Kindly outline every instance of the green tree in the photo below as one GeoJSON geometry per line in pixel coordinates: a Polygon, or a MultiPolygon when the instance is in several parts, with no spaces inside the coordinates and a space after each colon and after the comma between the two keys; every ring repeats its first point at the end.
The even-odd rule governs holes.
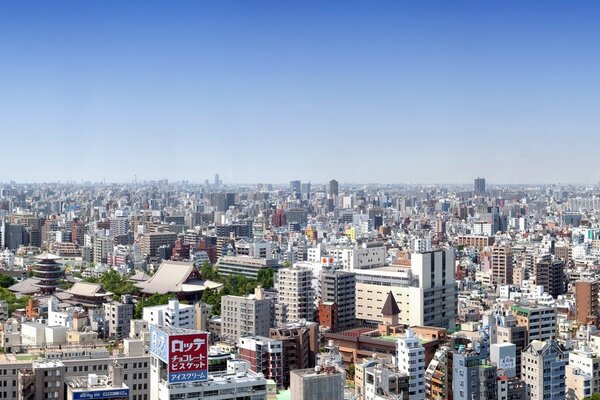
{"type": "Polygon", "coordinates": [[[133,283],[124,276],[118,272],[112,269],[110,269],[102,274],[99,279],[99,282],[106,291],[112,292],[115,296],[119,296],[127,294],[134,294],[138,292],[138,288],[135,287],[133,283]]]}
{"type": "Polygon", "coordinates": [[[354,380],[355,372],[355,364],[353,363],[349,365],[347,369],[347,379],[350,380],[354,380]]]}
{"type": "Polygon", "coordinates": [[[592,394],[593,395],[589,397],[585,397],[584,400],[600,400],[600,393],[596,393],[592,394]]]}
{"type": "Polygon", "coordinates": [[[3,288],[7,288],[15,284],[16,283],[15,279],[8,275],[2,274],[0,274],[0,287],[3,288]]]}
{"type": "Polygon", "coordinates": [[[9,310],[9,314],[12,314],[16,310],[25,307],[29,299],[29,296],[18,297],[12,292],[5,288],[0,288],[0,300],[4,300],[8,305],[9,310]]]}
{"type": "Polygon", "coordinates": [[[258,285],[259,285],[266,289],[272,288],[274,285],[274,270],[271,268],[265,268],[267,269],[262,269],[258,271],[257,277],[257,281],[258,285]]]}
{"type": "Polygon", "coordinates": [[[159,294],[157,293],[145,298],[140,299],[136,304],[134,312],[134,319],[141,319],[143,316],[143,308],[146,307],[161,305],[167,304],[172,297],[170,294],[159,294]]]}
{"type": "Polygon", "coordinates": [[[223,288],[218,292],[212,289],[206,289],[203,293],[202,297],[202,301],[207,304],[211,305],[211,311],[213,315],[220,315],[221,307],[221,297],[223,292],[223,288]]]}

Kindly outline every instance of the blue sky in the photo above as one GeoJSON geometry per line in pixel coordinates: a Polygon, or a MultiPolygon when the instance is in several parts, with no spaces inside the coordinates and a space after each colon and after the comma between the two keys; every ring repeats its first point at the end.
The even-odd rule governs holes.
{"type": "Polygon", "coordinates": [[[163,178],[202,181],[218,171],[225,182],[284,182],[295,179],[322,183],[334,177],[343,182],[469,182],[478,174],[495,183],[564,182],[597,182],[596,155],[600,142],[600,2],[451,2],[415,1],[341,2],[255,1],[131,2],[0,2],[0,132],[3,166],[0,181],[130,180],[163,178]]]}

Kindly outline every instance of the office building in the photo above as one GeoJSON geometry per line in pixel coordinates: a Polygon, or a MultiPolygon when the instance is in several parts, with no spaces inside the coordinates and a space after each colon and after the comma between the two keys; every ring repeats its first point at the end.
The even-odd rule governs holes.
{"type": "Polygon", "coordinates": [[[398,369],[397,365],[386,363],[382,360],[378,359],[369,359],[355,365],[355,388],[357,398],[363,400],[372,399],[409,400],[409,383],[410,377],[398,369]]]}
{"type": "Polygon", "coordinates": [[[486,182],[485,178],[477,177],[474,181],[474,190],[475,194],[484,194],[486,191],[486,182]]]}
{"type": "Polygon", "coordinates": [[[301,198],[301,181],[297,180],[292,180],[294,181],[290,181],[290,194],[298,199],[301,198]]]}
{"type": "Polygon", "coordinates": [[[329,181],[329,189],[328,193],[330,197],[337,196],[339,195],[339,185],[337,180],[333,179],[329,181]]]}
{"type": "Polygon", "coordinates": [[[237,256],[224,256],[220,257],[217,266],[219,274],[226,276],[233,275],[241,275],[251,279],[257,279],[259,271],[271,268],[275,269],[279,267],[277,260],[258,257],[254,257],[243,255],[237,256]]]}
{"type": "Polygon", "coordinates": [[[244,400],[248,399],[257,400],[268,400],[267,381],[262,374],[251,371],[247,361],[227,359],[227,371],[211,373],[209,381],[202,382],[169,384],[166,379],[163,366],[161,372],[157,358],[153,357],[150,379],[152,386],[152,400],[170,400],[175,399],[198,400],[244,400]]]}
{"type": "Polygon", "coordinates": [[[130,400],[130,390],[124,382],[124,371],[122,365],[116,363],[109,365],[108,375],[99,375],[95,373],[91,373],[83,377],[73,377],[65,379],[66,395],[66,400],[89,399],[116,400],[130,400]]]}
{"type": "Polygon", "coordinates": [[[411,256],[410,266],[396,265],[365,270],[355,270],[356,276],[356,319],[376,323],[380,323],[384,321],[381,311],[390,291],[393,295],[399,309],[398,322],[411,326],[431,326],[449,328],[454,328],[457,309],[457,295],[455,277],[455,262],[453,251],[438,250],[424,253],[416,253],[411,256]]]}
{"type": "Polygon", "coordinates": [[[452,360],[453,369],[452,388],[454,400],[471,400],[480,398],[480,377],[479,370],[481,365],[485,358],[481,353],[473,350],[468,350],[463,346],[453,353],[453,362],[452,360]]]}

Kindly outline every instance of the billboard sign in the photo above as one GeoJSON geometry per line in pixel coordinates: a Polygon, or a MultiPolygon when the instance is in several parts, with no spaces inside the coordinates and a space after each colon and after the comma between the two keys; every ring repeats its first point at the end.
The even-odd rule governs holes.
{"type": "Polygon", "coordinates": [[[150,341],[150,353],[154,356],[166,363],[170,362],[169,361],[168,352],[168,335],[164,332],[158,328],[153,325],[150,325],[151,340],[150,341]]]}
{"type": "Polygon", "coordinates": [[[151,325],[150,328],[151,334],[150,349],[150,353],[155,357],[167,364],[168,374],[168,383],[180,383],[198,381],[204,381],[208,379],[208,333],[186,329],[172,328],[162,328],[151,325]]]}
{"type": "Polygon", "coordinates": [[[79,392],[73,392],[73,400],[108,400],[129,399],[129,389],[101,389],[97,390],[87,390],[79,392]]]}
{"type": "Polygon", "coordinates": [[[169,371],[168,383],[174,383],[200,381],[208,380],[208,337],[207,333],[198,332],[194,333],[173,335],[169,337],[169,359],[168,366],[169,371]]]}

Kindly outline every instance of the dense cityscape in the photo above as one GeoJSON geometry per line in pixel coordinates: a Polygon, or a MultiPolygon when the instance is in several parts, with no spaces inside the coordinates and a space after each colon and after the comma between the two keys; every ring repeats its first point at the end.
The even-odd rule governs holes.
{"type": "Polygon", "coordinates": [[[92,183],[2,184],[0,191],[1,273],[0,310],[2,353],[0,360],[0,398],[19,399],[310,399],[456,399],[583,399],[600,390],[600,229],[598,218],[600,187],[593,185],[491,185],[478,176],[471,185],[398,185],[315,183],[293,180],[288,184],[228,185],[217,176],[200,184],[162,180],[122,184],[92,183]]]}
{"type": "Polygon", "coordinates": [[[600,182],[595,155],[600,147],[600,2],[596,1],[274,0],[55,0],[0,1],[0,400],[600,400],[600,182]]]}

